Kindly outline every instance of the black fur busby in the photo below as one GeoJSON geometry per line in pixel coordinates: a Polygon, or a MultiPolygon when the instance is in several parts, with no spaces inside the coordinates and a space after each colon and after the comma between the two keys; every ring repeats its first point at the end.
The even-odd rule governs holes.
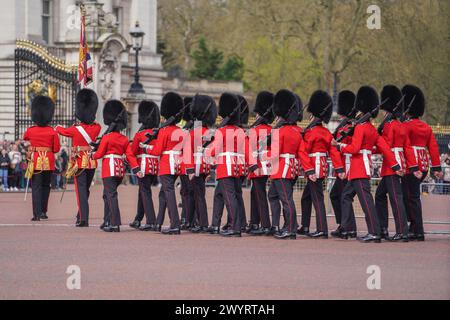
{"type": "Polygon", "coordinates": [[[142,124],[144,128],[148,129],[152,128],[156,128],[159,127],[160,121],[160,112],[158,107],[155,102],[146,100],[142,100],[144,101],[141,101],[138,107],[138,122],[142,124]]]}
{"type": "Polygon", "coordinates": [[[55,110],[55,105],[52,99],[46,96],[37,96],[32,100],[31,111],[31,116],[32,120],[37,126],[44,127],[49,125],[53,119],[54,114],[55,110]]]}
{"type": "Polygon", "coordinates": [[[238,95],[241,111],[240,120],[240,124],[243,125],[247,125],[249,120],[249,113],[250,113],[249,109],[249,105],[247,101],[243,96],[239,95],[238,95]]]}
{"type": "MultiPolygon", "coordinates": [[[[188,122],[193,120],[193,118],[190,111],[190,107],[187,107],[184,112],[183,115],[182,119],[188,122]]],[[[193,97],[189,96],[185,97],[183,99],[184,106],[188,106],[191,105],[192,101],[193,101],[193,97]]]]}
{"type": "Polygon", "coordinates": [[[223,118],[230,116],[234,111],[233,115],[228,123],[228,124],[239,125],[240,123],[240,110],[234,113],[235,109],[239,107],[239,100],[237,96],[231,93],[223,93],[220,98],[219,105],[219,115],[223,118]]]}
{"type": "MultiPolygon", "coordinates": [[[[161,114],[165,119],[169,119],[171,117],[176,115],[183,109],[184,103],[183,98],[178,94],[174,92],[167,92],[169,93],[165,94],[162,100],[161,105],[161,114]]],[[[181,114],[180,119],[176,119],[178,120],[178,123],[181,119],[182,115],[181,114]]]]}
{"type": "Polygon", "coordinates": [[[303,103],[299,95],[298,95],[294,93],[295,96],[299,105],[299,110],[298,115],[297,122],[301,122],[303,119],[303,107],[304,109],[303,103]]]}
{"type": "MultiPolygon", "coordinates": [[[[387,85],[382,89],[381,94],[381,101],[383,102],[380,108],[391,113],[393,113],[399,103],[402,99],[402,94],[399,88],[393,85],[387,85]]],[[[402,104],[401,102],[399,107],[396,111],[394,115],[394,116],[398,117],[402,115],[403,113],[403,102],[402,104]]]]}
{"type": "Polygon", "coordinates": [[[283,90],[278,91],[274,98],[274,111],[275,115],[280,117],[284,119],[289,123],[296,123],[298,119],[300,109],[298,100],[294,93],[288,90],[283,89],[283,90]]]}
{"type": "Polygon", "coordinates": [[[332,113],[332,99],[327,92],[320,90],[316,90],[312,95],[309,101],[308,110],[314,117],[321,119],[324,123],[328,123],[330,121],[332,113]]]}
{"type": "Polygon", "coordinates": [[[274,95],[271,93],[267,91],[261,91],[257,96],[255,104],[254,111],[257,114],[261,116],[265,116],[267,120],[266,124],[269,124],[273,122],[274,118],[273,110],[270,112],[267,111],[272,107],[273,103],[274,95]]]}
{"type": "Polygon", "coordinates": [[[103,117],[105,125],[110,125],[114,122],[117,124],[114,131],[119,132],[127,127],[127,112],[125,107],[121,101],[117,100],[110,100],[106,102],[103,111],[103,117]]]}
{"type": "Polygon", "coordinates": [[[352,112],[355,105],[355,102],[356,96],[353,92],[348,90],[344,90],[339,93],[338,98],[338,104],[337,113],[342,116],[347,117],[351,117],[355,115],[351,115],[352,112]]]}
{"type": "Polygon", "coordinates": [[[77,119],[86,124],[92,124],[95,120],[99,102],[97,94],[93,90],[89,89],[83,89],[78,92],[76,97],[75,110],[75,115],[77,119]]]}
{"type": "Polygon", "coordinates": [[[190,107],[190,112],[194,121],[201,121],[203,125],[209,127],[215,124],[218,113],[217,106],[213,98],[209,96],[203,95],[196,95],[193,99],[192,103],[190,107]]]}
{"type": "MultiPolygon", "coordinates": [[[[362,86],[358,91],[356,98],[356,109],[364,114],[370,112],[374,110],[378,107],[379,103],[379,98],[378,94],[375,89],[369,86],[362,86]]],[[[375,115],[373,115],[374,119],[376,117],[378,113],[375,115]]]]}
{"type": "Polygon", "coordinates": [[[405,108],[409,108],[408,113],[411,117],[416,118],[423,117],[425,110],[425,98],[423,93],[421,89],[416,86],[412,85],[405,85],[402,90],[403,95],[405,95],[404,104],[405,108]]]}

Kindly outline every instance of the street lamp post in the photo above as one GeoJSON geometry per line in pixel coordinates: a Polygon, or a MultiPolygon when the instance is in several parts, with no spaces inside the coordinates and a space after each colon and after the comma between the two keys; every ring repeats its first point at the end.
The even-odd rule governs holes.
{"type": "Polygon", "coordinates": [[[140,83],[139,66],[139,51],[141,51],[143,46],[143,38],[145,34],[139,25],[139,22],[137,21],[134,28],[130,29],[130,33],[132,40],[132,47],[135,51],[135,58],[136,62],[135,67],[134,83],[131,86],[128,93],[130,97],[131,96],[137,97],[140,96],[145,95],[145,91],[142,84],[140,83]]]}

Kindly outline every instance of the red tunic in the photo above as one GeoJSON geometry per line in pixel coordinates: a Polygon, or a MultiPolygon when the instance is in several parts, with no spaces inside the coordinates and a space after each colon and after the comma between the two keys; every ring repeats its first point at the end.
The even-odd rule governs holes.
{"type": "Polygon", "coordinates": [[[266,147],[261,150],[261,143],[264,143],[266,141],[272,130],[272,126],[265,124],[260,125],[250,129],[248,137],[249,139],[249,157],[258,165],[258,169],[253,172],[249,173],[249,179],[253,179],[270,175],[270,165],[268,157],[268,154],[270,150],[270,147],[266,147]]]}
{"type": "MultiPolygon", "coordinates": [[[[67,137],[72,138],[72,146],[74,150],[78,147],[84,147],[82,148],[90,147],[89,142],[95,142],[97,138],[100,133],[101,127],[98,123],[88,124],[81,123],[80,125],[74,126],[67,128],[60,126],[56,126],[55,130],[61,135],[67,137]],[[88,142],[84,136],[85,133],[89,138],[88,142]]],[[[81,150],[77,152],[77,157],[76,157],[78,168],[83,169],[95,169],[97,166],[97,161],[90,159],[89,154],[89,150],[81,150]]]]}
{"type": "Polygon", "coordinates": [[[217,129],[214,136],[214,140],[206,151],[207,156],[215,157],[216,169],[216,179],[218,180],[226,178],[238,178],[243,176],[245,171],[246,155],[246,136],[244,130],[238,126],[228,125],[227,126],[217,129]]]}
{"type": "MultiPolygon", "coordinates": [[[[147,129],[137,132],[135,135],[131,147],[132,152],[136,157],[141,171],[146,175],[157,175],[159,166],[159,157],[150,155],[145,152],[139,145],[147,140],[146,134],[153,135],[153,129],[147,129]]],[[[150,141],[150,148],[153,148],[157,140],[150,141]]]]}
{"type": "MultiPolygon", "coordinates": [[[[418,169],[417,162],[414,156],[414,152],[410,145],[409,137],[407,135],[405,127],[400,121],[396,120],[392,120],[384,125],[382,136],[391,148],[394,153],[397,163],[401,165],[401,168],[405,170],[409,169],[412,171],[417,171],[418,169]]],[[[395,175],[396,173],[383,161],[381,172],[381,177],[395,175]]]]}
{"type": "Polygon", "coordinates": [[[270,154],[271,164],[272,170],[270,178],[273,179],[293,179],[297,178],[299,162],[307,175],[314,173],[307,154],[305,151],[305,146],[302,137],[299,133],[300,132],[298,126],[294,125],[285,125],[278,129],[272,129],[272,140],[270,154]]]}
{"type": "Polygon", "coordinates": [[[412,119],[403,123],[412,148],[420,171],[424,172],[428,172],[431,163],[431,171],[441,171],[439,149],[434,135],[430,127],[424,122],[418,119],[412,119]]]}
{"type": "Polygon", "coordinates": [[[328,177],[328,164],[327,160],[329,155],[331,159],[336,172],[339,173],[345,172],[342,164],[341,155],[337,149],[333,146],[331,144],[333,137],[328,129],[319,124],[319,125],[313,127],[304,134],[305,149],[308,154],[311,163],[314,167],[316,176],[320,179],[328,177]]]}
{"type": "MultiPolygon", "coordinates": [[[[341,156],[341,160],[345,170],[345,172],[347,175],[349,174],[351,158],[352,155],[349,153],[342,153],[341,156]]],[[[339,138],[343,133],[348,131],[351,126],[351,124],[350,123],[339,129],[336,135],[336,139],[340,139],[339,138]]],[[[351,144],[352,140],[352,136],[348,135],[341,142],[344,144],[351,144]]],[[[336,175],[337,177],[337,172],[336,175]]]]}
{"type": "Polygon", "coordinates": [[[136,158],[131,149],[129,141],[127,137],[117,132],[112,132],[102,137],[100,145],[97,151],[91,156],[95,160],[102,158],[102,178],[115,177],[123,177],[125,174],[125,170],[124,155],[133,171],[139,168],[136,158]]]}
{"type": "Polygon", "coordinates": [[[23,140],[29,141],[31,145],[32,157],[34,165],[34,170],[39,171],[53,171],[55,168],[55,158],[54,153],[59,152],[60,148],[60,144],[58,134],[51,126],[41,127],[37,126],[33,126],[28,128],[24,134],[23,140]],[[47,150],[37,150],[40,148],[49,149],[47,150]],[[39,148],[35,150],[32,148],[39,148]]]}
{"type": "Polygon", "coordinates": [[[151,155],[160,157],[158,176],[169,175],[181,175],[181,159],[185,133],[182,129],[175,125],[161,128],[152,150],[146,150],[147,153],[151,155]]]}
{"type": "Polygon", "coordinates": [[[364,122],[366,123],[356,125],[351,144],[348,145],[344,144],[340,144],[340,151],[343,153],[348,153],[352,154],[348,179],[350,180],[359,179],[370,179],[372,172],[372,165],[371,156],[374,151],[374,147],[377,147],[383,155],[384,159],[387,163],[394,171],[398,171],[401,167],[397,163],[394,155],[386,141],[380,136],[371,122],[364,122]]]}
{"type": "Polygon", "coordinates": [[[211,170],[210,161],[203,150],[203,145],[205,137],[209,136],[210,132],[208,128],[199,126],[190,131],[188,137],[185,142],[183,150],[183,163],[187,174],[193,173],[197,177],[203,174],[208,176],[211,170]]]}

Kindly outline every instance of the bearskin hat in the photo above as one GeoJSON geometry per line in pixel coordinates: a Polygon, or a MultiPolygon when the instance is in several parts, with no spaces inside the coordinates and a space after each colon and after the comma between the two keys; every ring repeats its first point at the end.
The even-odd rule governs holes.
{"type": "MultiPolygon", "coordinates": [[[[231,93],[223,93],[220,98],[219,103],[219,115],[223,118],[225,118],[231,115],[239,105],[239,100],[237,96],[231,93]]],[[[235,112],[233,116],[231,118],[229,124],[239,125],[240,123],[240,112],[235,112]]]]}
{"type": "MultiPolygon", "coordinates": [[[[379,104],[379,98],[378,94],[375,89],[369,86],[362,86],[358,91],[356,98],[356,109],[361,112],[365,114],[366,113],[371,112],[377,108],[379,104]]],[[[376,117],[378,113],[375,115],[373,115],[374,119],[376,117]]]]}
{"type": "Polygon", "coordinates": [[[412,85],[407,85],[403,87],[402,92],[405,97],[404,104],[405,108],[409,108],[408,114],[414,118],[423,117],[425,110],[425,98],[423,93],[421,89],[416,86],[412,85]]]}
{"type": "MultiPolygon", "coordinates": [[[[183,115],[182,119],[188,122],[193,120],[190,110],[190,107],[187,107],[184,112],[183,115]]],[[[185,97],[183,99],[184,106],[188,106],[192,103],[193,99],[193,97],[189,96],[185,97]]]]}
{"type": "MultiPolygon", "coordinates": [[[[165,94],[162,100],[161,105],[161,114],[165,119],[169,119],[170,117],[175,116],[183,109],[184,105],[184,103],[182,97],[178,94],[174,92],[167,92],[169,93],[165,94]]],[[[178,123],[181,119],[182,114],[178,120],[178,123]]]]}
{"type": "Polygon", "coordinates": [[[274,98],[274,111],[275,115],[280,117],[286,120],[290,123],[296,123],[298,119],[300,109],[298,100],[294,93],[288,90],[283,89],[278,92],[277,93],[274,98]]]}
{"type": "MultiPolygon", "coordinates": [[[[381,106],[380,105],[380,109],[387,111],[391,113],[396,109],[398,104],[402,99],[402,94],[399,88],[393,85],[387,85],[382,89],[381,94],[381,101],[383,102],[381,106]]],[[[402,115],[403,111],[403,104],[401,104],[399,108],[397,110],[395,116],[398,117],[402,115]]]]}
{"type": "Polygon", "coordinates": [[[106,102],[103,111],[103,117],[105,125],[111,125],[114,121],[116,124],[115,131],[121,131],[127,127],[127,114],[126,109],[122,102],[118,100],[110,100],[106,102]]]}
{"type": "Polygon", "coordinates": [[[247,101],[243,96],[239,95],[238,96],[239,102],[241,110],[240,120],[240,124],[243,125],[247,125],[249,120],[249,105],[247,101]]]}
{"type": "Polygon", "coordinates": [[[298,115],[297,122],[301,122],[303,119],[303,103],[299,95],[298,95],[294,93],[295,96],[299,105],[299,110],[298,115]]]}
{"type": "Polygon", "coordinates": [[[202,122],[202,124],[209,127],[215,124],[218,113],[217,106],[213,98],[209,96],[203,95],[196,95],[193,99],[190,108],[190,112],[192,116],[193,120],[202,122]]]}
{"type": "Polygon", "coordinates": [[[160,127],[159,126],[160,122],[160,112],[158,107],[155,102],[146,100],[142,100],[144,101],[141,101],[138,107],[138,122],[142,124],[147,129],[160,127]]]}
{"type": "Polygon", "coordinates": [[[31,111],[31,117],[33,122],[38,126],[44,127],[49,125],[53,119],[54,114],[55,110],[55,105],[52,99],[46,96],[37,96],[32,100],[31,111]]]}
{"type": "Polygon", "coordinates": [[[263,116],[272,105],[273,103],[274,95],[271,93],[267,91],[261,91],[257,96],[254,109],[253,111],[261,116],[263,116]]]}
{"type": "Polygon", "coordinates": [[[314,117],[321,119],[324,123],[328,123],[330,121],[332,113],[332,99],[327,92],[320,90],[316,90],[312,95],[309,101],[308,110],[314,117]]]}
{"type": "Polygon", "coordinates": [[[355,101],[356,97],[354,93],[353,92],[348,90],[344,90],[339,93],[338,98],[338,104],[337,113],[342,116],[347,117],[352,117],[352,115],[351,114],[355,105],[355,101]]]}
{"type": "Polygon", "coordinates": [[[78,92],[76,97],[75,106],[75,115],[77,119],[86,124],[92,124],[95,120],[98,107],[98,99],[97,95],[94,90],[88,89],[83,89],[78,92]]]}

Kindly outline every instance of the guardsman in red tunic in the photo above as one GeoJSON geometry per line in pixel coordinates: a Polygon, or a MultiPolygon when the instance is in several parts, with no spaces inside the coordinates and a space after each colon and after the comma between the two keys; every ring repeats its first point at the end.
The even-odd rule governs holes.
{"type": "MultiPolygon", "coordinates": [[[[337,112],[341,119],[342,127],[338,127],[333,137],[337,140],[346,132],[351,128],[351,121],[355,115],[355,107],[354,109],[356,95],[351,91],[345,90],[340,92],[338,98],[338,108],[337,112]]],[[[341,226],[342,216],[341,203],[343,190],[348,181],[347,179],[339,179],[337,173],[335,173],[336,179],[330,192],[330,199],[338,226],[336,230],[331,232],[332,237],[340,238],[342,229],[341,226]]],[[[341,154],[342,158],[341,159],[347,176],[349,174],[351,154],[347,153],[345,154],[341,154]]],[[[357,230],[355,215],[352,206],[350,216],[351,218],[352,230],[357,230]]],[[[350,135],[343,138],[342,143],[347,144],[351,144],[352,137],[350,135]]],[[[352,234],[352,236],[356,236],[356,234],[352,234]]]]}
{"type": "Polygon", "coordinates": [[[252,235],[271,235],[271,226],[269,206],[266,188],[268,179],[270,175],[270,165],[268,157],[269,146],[263,147],[262,145],[270,135],[272,129],[271,124],[274,120],[273,112],[272,108],[274,96],[271,92],[263,91],[257,95],[254,111],[257,115],[255,124],[249,130],[249,134],[250,152],[252,152],[252,157],[256,158],[258,169],[248,174],[252,184],[251,191],[251,219],[250,221],[251,229],[249,233],[252,235]]]}
{"type": "Polygon", "coordinates": [[[271,132],[271,147],[269,155],[271,163],[272,170],[270,178],[271,184],[269,191],[269,198],[272,214],[272,226],[278,230],[281,212],[280,201],[284,212],[285,222],[287,229],[280,233],[275,233],[276,239],[296,239],[297,222],[296,211],[293,195],[293,181],[297,176],[297,169],[299,160],[305,171],[305,176],[315,180],[314,172],[304,149],[304,142],[299,132],[296,124],[300,110],[299,101],[293,93],[287,90],[281,90],[274,96],[274,113],[280,120],[271,132]]]}
{"type": "Polygon", "coordinates": [[[215,204],[218,201],[223,201],[231,218],[231,226],[220,234],[227,237],[241,237],[242,222],[245,210],[242,206],[242,193],[241,178],[245,169],[245,162],[246,136],[244,131],[240,126],[240,118],[241,114],[239,100],[236,95],[229,93],[223,93],[219,102],[219,114],[222,118],[231,117],[226,125],[217,129],[214,136],[214,140],[206,152],[207,156],[214,157],[216,165],[216,177],[218,184],[215,191],[214,206],[217,211],[214,212],[212,227],[219,227],[221,215],[219,213],[220,205],[215,204]]]}
{"type": "MultiPolygon", "coordinates": [[[[186,167],[185,163],[182,158],[180,166],[180,179],[181,185],[180,192],[182,203],[181,226],[181,230],[190,230],[196,226],[197,222],[195,202],[194,196],[194,192],[192,184],[186,172],[186,167]]],[[[187,140],[193,127],[193,121],[190,109],[190,106],[194,97],[184,97],[183,101],[185,106],[189,106],[184,111],[182,119],[185,123],[183,127],[185,134],[185,140],[187,140]]],[[[185,148],[188,153],[191,148],[185,148]]],[[[186,159],[190,159],[189,154],[186,159]]]]}
{"type": "Polygon", "coordinates": [[[423,172],[421,180],[413,174],[408,174],[403,178],[402,183],[405,206],[410,223],[409,230],[409,239],[412,240],[424,241],[424,233],[421,202],[420,197],[420,185],[430,169],[434,176],[439,175],[441,171],[439,149],[434,135],[431,128],[424,122],[418,119],[424,115],[425,107],[425,99],[423,93],[418,87],[411,85],[406,85],[402,90],[403,95],[405,95],[405,106],[410,106],[407,112],[408,120],[403,123],[417,162],[419,171],[423,172]]]}
{"type": "Polygon", "coordinates": [[[160,157],[159,168],[159,177],[165,197],[166,203],[168,209],[170,221],[170,228],[162,230],[162,234],[169,235],[180,235],[180,219],[178,211],[175,189],[175,182],[177,178],[181,173],[181,166],[182,152],[185,134],[176,124],[181,121],[184,104],[182,97],[173,92],[169,92],[163,98],[161,104],[161,114],[166,120],[175,117],[173,122],[159,130],[156,141],[152,149],[147,149],[147,153],[151,155],[160,157]]]}
{"type": "Polygon", "coordinates": [[[135,156],[132,151],[128,138],[119,132],[127,127],[127,115],[125,107],[120,101],[114,100],[109,100],[104,107],[103,112],[104,124],[110,126],[111,133],[102,136],[98,150],[92,153],[91,156],[94,160],[104,159],[102,161],[103,197],[105,210],[104,217],[104,224],[100,227],[106,232],[120,232],[121,219],[118,198],[117,188],[122,182],[125,172],[125,157],[133,171],[140,179],[145,175],[141,172],[135,156]]]}
{"type": "Polygon", "coordinates": [[[239,191],[241,193],[237,200],[241,201],[240,205],[243,209],[242,221],[241,222],[242,230],[249,234],[251,227],[247,223],[247,218],[245,204],[243,199],[242,186],[246,181],[249,171],[248,172],[249,163],[248,165],[249,157],[248,159],[249,153],[249,141],[247,133],[250,112],[249,111],[249,105],[246,99],[242,95],[237,95],[241,109],[240,118],[240,126],[246,134],[246,138],[244,143],[245,149],[245,156],[244,160],[245,162],[244,167],[241,173],[241,187],[239,191]]]}
{"type": "MultiPolygon", "coordinates": [[[[404,204],[401,182],[401,178],[388,166],[386,162],[383,162],[381,173],[382,178],[377,188],[375,196],[375,202],[381,225],[381,235],[383,239],[394,241],[408,241],[408,226],[406,212],[404,204]],[[395,224],[396,232],[394,236],[389,239],[388,226],[388,193],[395,224]]],[[[394,153],[398,164],[400,164],[402,171],[415,174],[420,179],[422,174],[418,169],[417,163],[404,126],[398,119],[403,115],[403,108],[402,93],[398,87],[391,85],[386,85],[381,92],[381,100],[386,102],[380,108],[386,111],[386,117],[378,131],[389,145],[394,153]]]]}
{"type": "Polygon", "coordinates": [[[302,210],[302,226],[299,230],[299,234],[305,234],[312,238],[328,238],[328,228],[323,191],[323,181],[328,175],[328,164],[327,159],[330,157],[339,179],[345,179],[345,174],[339,151],[331,144],[333,137],[329,130],[322,123],[328,123],[332,114],[332,99],[326,92],[319,90],[312,94],[309,102],[308,111],[312,114],[313,120],[304,133],[305,149],[308,154],[316,175],[317,181],[308,180],[303,192],[301,200],[302,210]],[[314,205],[316,216],[316,232],[309,233],[312,205],[314,205]]]}
{"type": "Polygon", "coordinates": [[[55,153],[59,152],[60,146],[58,135],[56,131],[49,125],[53,118],[55,107],[54,103],[49,97],[43,96],[38,96],[33,99],[31,109],[31,116],[32,120],[35,125],[27,129],[22,139],[30,143],[28,148],[29,160],[26,176],[32,183],[32,196],[33,216],[32,221],[40,221],[40,219],[47,219],[48,203],[50,192],[50,186],[52,173],[55,168],[55,153]]]}
{"type": "Polygon", "coordinates": [[[208,216],[206,200],[206,179],[210,173],[210,162],[205,156],[203,146],[205,139],[211,135],[210,128],[215,124],[218,113],[216,102],[211,97],[203,95],[196,95],[193,99],[190,108],[190,112],[194,125],[185,144],[183,151],[183,161],[185,164],[187,174],[189,175],[190,183],[193,189],[193,196],[195,204],[195,209],[197,216],[197,225],[190,229],[192,233],[203,233],[208,232],[208,216]]]}
{"type": "Polygon", "coordinates": [[[91,143],[95,142],[101,130],[101,126],[95,121],[98,105],[98,98],[96,93],[89,89],[81,89],[76,97],[75,116],[80,122],[79,124],[66,128],[58,125],[55,129],[60,135],[71,138],[72,142],[68,172],[68,178],[73,175],[75,187],[78,209],[76,227],[89,227],[89,203],[90,187],[92,183],[97,165],[97,161],[91,159],[89,155],[92,148],[91,143]]]}
{"type": "MultiPolygon", "coordinates": [[[[360,241],[365,242],[381,242],[380,232],[381,232],[379,219],[377,215],[373,198],[371,191],[370,180],[372,173],[372,165],[371,156],[376,146],[383,154],[384,160],[397,174],[401,174],[400,167],[397,163],[394,155],[386,141],[379,134],[368,118],[368,120],[355,126],[354,134],[350,144],[339,143],[333,142],[343,154],[348,153],[352,154],[348,178],[348,182],[344,189],[342,197],[342,228],[341,237],[347,240],[351,233],[357,232],[352,230],[353,226],[351,215],[353,198],[357,195],[365,215],[369,233],[362,237],[356,238],[360,241]]],[[[361,115],[377,110],[379,103],[378,94],[372,87],[364,86],[359,89],[356,99],[356,109],[362,113],[361,115]]]]}
{"type": "MultiPolygon", "coordinates": [[[[143,125],[135,135],[131,147],[132,152],[136,157],[141,171],[145,176],[139,180],[139,189],[137,209],[137,214],[133,222],[130,227],[144,231],[157,231],[156,222],[156,218],[151,189],[152,185],[156,184],[159,164],[159,158],[148,154],[139,145],[145,142],[147,138],[146,134],[152,135],[155,128],[159,128],[160,118],[160,114],[158,106],[152,101],[143,100],[138,107],[138,121],[143,125]],[[146,221],[145,225],[141,226],[141,222],[145,215],[146,221]]],[[[154,140],[150,142],[150,148],[153,147],[156,141],[154,140]]]]}

